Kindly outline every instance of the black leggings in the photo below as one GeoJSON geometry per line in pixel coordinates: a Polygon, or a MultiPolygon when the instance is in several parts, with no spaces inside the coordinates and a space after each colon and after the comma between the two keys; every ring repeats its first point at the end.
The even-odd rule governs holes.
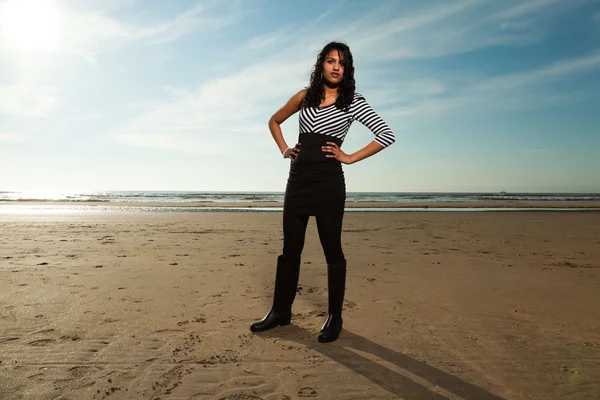
{"type": "MultiPolygon", "coordinates": [[[[327,264],[334,266],[341,264],[344,260],[344,254],[342,250],[341,240],[343,213],[336,213],[316,216],[317,227],[320,240],[325,256],[327,264]]],[[[301,255],[305,241],[305,234],[308,221],[310,215],[304,214],[297,214],[289,212],[283,212],[283,233],[284,237],[283,252],[283,258],[289,260],[294,263],[300,263],[301,255]]]]}

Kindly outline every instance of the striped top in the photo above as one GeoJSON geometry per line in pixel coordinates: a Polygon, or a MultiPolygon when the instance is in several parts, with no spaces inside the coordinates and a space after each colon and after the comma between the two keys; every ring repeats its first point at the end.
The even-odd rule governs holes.
{"type": "Polygon", "coordinates": [[[315,107],[301,108],[299,116],[299,127],[300,133],[317,133],[332,136],[340,139],[343,141],[353,121],[357,120],[369,129],[375,136],[374,140],[385,148],[395,142],[395,137],[392,131],[379,115],[372,109],[361,94],[355,93],[352,103],[347,111],[340,110],[335,107],[335,103],[331,105],[323,107],[315,107]]]}

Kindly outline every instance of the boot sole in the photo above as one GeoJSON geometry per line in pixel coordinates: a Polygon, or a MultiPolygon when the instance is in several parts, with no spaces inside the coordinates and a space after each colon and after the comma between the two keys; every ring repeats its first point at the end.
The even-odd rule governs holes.
{"type": "Polygon", "coordinates": [[[321,336],[318,336],[318,342],[323,343],[328,343],[336,341],[339,337],[340,336],[335,337],[331,337],[329,336],[325,337],[321,336]]]}
{"type": "Polygon", "coordinates": [[[341,333],[341,331],[336,335],[334,336],[329,334],[325,335],[319,334],[318,337],[318,341],[321,343],[327,343],[335,341],[338,339],[341,333]]]}
{"type": "Polygon", "coordinates": [[[250,326],[250,330],[253,332],[261,332],[276,328],[276,327],[281,326],[285,326],[291,324],[291,318],[273,324],[265,327],[261,328],[256,327],[253,325],[250,326]]]}

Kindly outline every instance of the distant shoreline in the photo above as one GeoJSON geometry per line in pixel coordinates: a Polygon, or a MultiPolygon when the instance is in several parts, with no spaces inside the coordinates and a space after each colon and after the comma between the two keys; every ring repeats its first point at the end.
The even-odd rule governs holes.
{"type": "MultiPolygon", "coordinates": [[[[346,209],[362,208],[371,209],[398,208],[433,209],[455,208],[474,209],[498,209],[521,208],[534,209],[538,208],[581,209],[600,209],[600,202],[588,201],[492,201],[488,202],[476,201],[471,202],[459,201],[427,202],[370,202],[346,202],[346,209]]],[[[264,208],[283,207],[283,202],[218,202],[214,201],[206,202],[124,202],[102,201],[0,201],[0,212],[4,206],[19,207],[70,207],[77,206],[111,208],[127,207],[136,208],[221,208],[230,208],[234,209],[245,208],[249,209],[256,208],[264,208]]]]}

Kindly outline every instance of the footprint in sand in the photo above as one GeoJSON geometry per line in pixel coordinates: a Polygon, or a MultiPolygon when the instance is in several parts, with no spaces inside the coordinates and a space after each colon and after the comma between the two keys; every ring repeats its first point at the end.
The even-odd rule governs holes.
{"type": "Polygon", "coordinates": [[[506,341],[521,344],[527,344],[528,342],[527,340],[519,336],[508,334],[503,335],[503,337],[506,341]]]}
{"type": "Polygon", "coordinates": [[[240,342],[239,347],[243,348],[247,346],[251,341],[253,337],[253,335],[247,334],[241,334],[239,335],[238,336],[238,341],[240,342]]]}
{"type": "Polygon", "coordinates": [[[318,393],[312,388],[308,387],[304,387],[299,390],[297,394],[298,397],[317,397],[318,393]]]}
{"type": "Polygon", "coordinates": [[[179,329],[160,329],[153,332],[156,333],[165,333],[180,332],[184,332],[183,330],[179,329]]]}
{"type": "MultiPolygon", "coordinates": [[[[110,387],[105,390],[104,394],[105,395],[101,398],[104,399],[118,391],[120,391],[123,389],[119,387],[110,387]]],[[[99,390],[98,388],[97,393],[101,393],[100,388],[99,390]]],[[[127,390],[126,388],[125,390],[127,390]]]]}
{"type": "Polygon", "coordinates": [[[53,339],[39,339],[41,340],[37,340],[27,343],[31,346],[45,346],[51,343],[55,342],[55,340],[53,339]]]}
{"type": "Polygon", "coordinates": [[[317,355],[310,355],[306,357],[305,357],[303,361],[306,365],[312,366],[316,366],[321,364],[323,361],[322,357],[321,357],[317,355]]]}
{"type": "Polygon", "coordinates": [[[34,334],[48,333],[56,331],[54,329],[50,328],[49,329],[45,329],[38,331],[34,332],[34,334]]]}
{"type": "Polygon", "coordinates": [[[357,308],[357,304],[351,301],[347,300],[345,300],[344,303],[344,307],[348,310],[353,310],[357,308]]]}
{"type": "Polygon", "coordinates": [[[99,367],[80,366],[76,366],[69,369],[68,370],[68,371],[72,376],[76,378],[84,376],[89,374],[92,372],[99,371],[103,369],[99,367]]]}
{"type": "Polygon", "coordinates": [[[77,335],[75,334],[73,335],[65,335],[60,337],[61,340],[72,341],[78,341],[82,339],[77,335]]]}
{"type": "Polygon", "coordinates": [[[28,376],[27,375],[27,379],[30,379],[34,381],[34,383],[39,383],[43,382],[44,374],[40,373],[32,375],[28,376]]]}
{"type": "MultiPolygon", "coordinates": [[[[314,311],[310,311],[307,315],[313,317],[323,317],[327,315],[327,314],[325,311],[313,310],[314,311]]],[[[304,315],[298,314],[297,316],[300,318],[305,318],[304,315]]]]}
{"type": "Polygon", "coordinates": [[[107,244],[114,244],[115,242],[113,237],[111,236],[105,236],[103,237],[98,239],[102,245],[107,244]]]}
{"type": "Polygon", "coordinates": [[[219,400],[264,400],[262,399],[264,398],[251,395],[243,394],[231,394],[233,395],[228,395],[224,397],[219,398],[219,400]]]}
{"type": "Polygon", "coordinates": [[[172,368],[163,374],[159,380],[155,382],[152,386],[152,391],[160,391],[164,394],[168,395],[181,384],[184,377],[192,372],[192,369],[184,369],[185,366],[179,365],[172,368]]]}

